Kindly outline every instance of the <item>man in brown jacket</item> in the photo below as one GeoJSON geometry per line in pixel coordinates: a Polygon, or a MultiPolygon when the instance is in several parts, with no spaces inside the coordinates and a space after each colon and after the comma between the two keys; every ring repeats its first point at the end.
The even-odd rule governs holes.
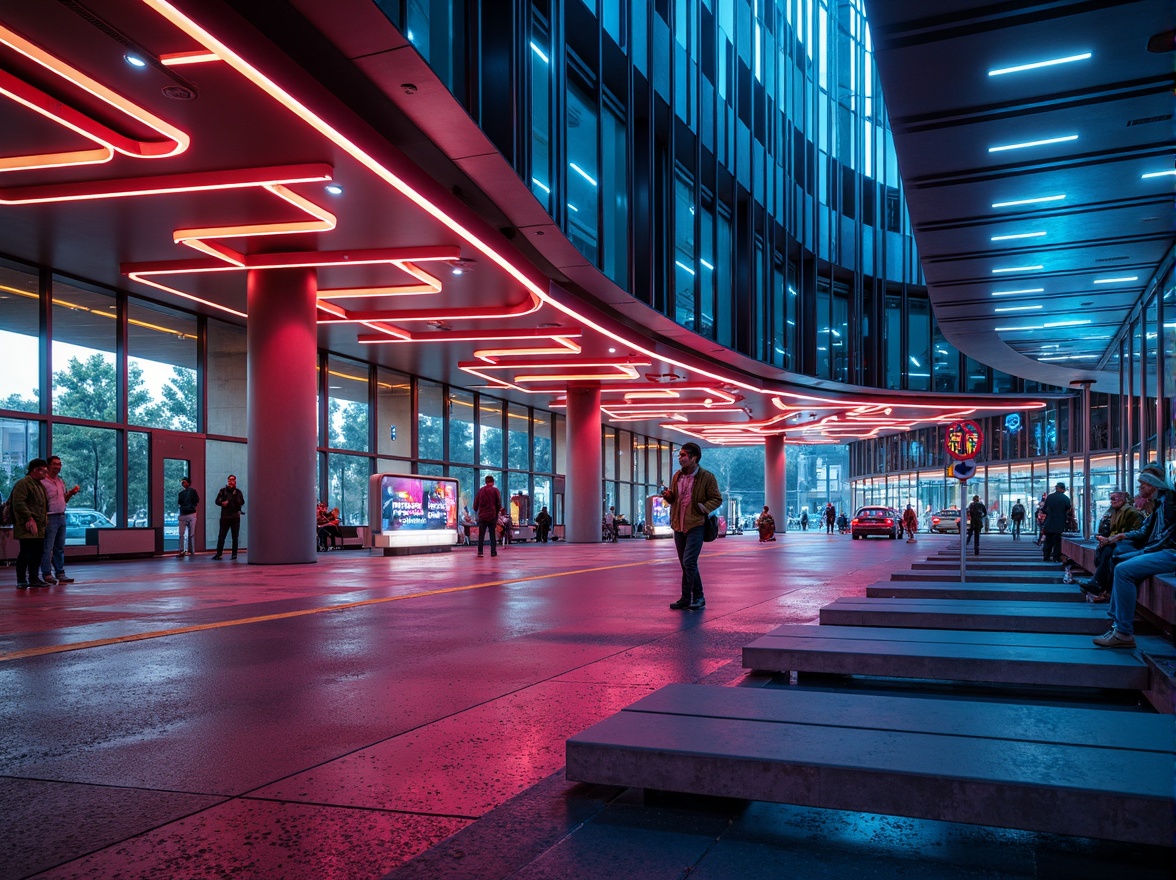
{"type": "Polygon", "coordinates": [[[18,588],[42,587],[50,585],[39,578],[39,568],[43,552],[44,539],[48,523],[48,499],[41,481],[49,475],[48,463],[43,459],[37,458],[29,462],[26,476],[14,485],[11,496],[14,525],[14,536],[19,542],[19,551],[16,564],[18,588]]]}
{"type": "Polygon", "coordinates": [[[706,606],[698,561],[703,542],[704,523],[707,516],[722,504],[722,497],[713,474],[700,467],[701,449],[696,443],[688,442],[682,446],[678,454],[680,470],[673,475],[670,487],[662,493],[662,498],[671,505],[671,526],[674,532],[675,545],[682,571],[681,597],[669,607],[676,610],[699,610],[706,606]]]}

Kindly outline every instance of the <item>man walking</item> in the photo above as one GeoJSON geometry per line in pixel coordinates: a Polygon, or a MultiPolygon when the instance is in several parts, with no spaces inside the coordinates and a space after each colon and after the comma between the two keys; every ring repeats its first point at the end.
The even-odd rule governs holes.
{"type": "Polygon", "coordinates": [[[688,441],[681,448],[678,455],[680,470],[673,475],[670,487],[661,494],[670,507],[671,526],[674,533],[675,547],[682,571],[681,597],[669,606],[676,610],[699,610],[706,606],[698,562],[703,542],[704,525],[706,517],[723,503],[714,475],[700,467],[701,449],[697,444],[688,441]]]}
{"type": "Polygon", "coordinates": [[[190,479],[186,477],[181,480],[182,488],[178,495],[179,516],[178,520],[180,557],[194,555],[196,518],[196,513],[200,498],[196,490],[192,488],[190,479]]]}
{"type": "Polygon", "coordinates": [[[473,502],[478,528],[477,556],[482,558],[485,538],[488,531],[490,536],[491,557],[497,557],[496,529],[498,516],[501,508],[501,495],[496,487],[494,477],[487,475],[484,484],[476,493],[473,502]]]}
{"type": "Polygon", "coordinates": [[[1043,539],[1043,559],[1047,562],[1061,563],[1061,539],[1067,523],[1072,506],[1071,501],[1065,493],[1066,485],[1060,482],[1055,485],[1055,492],[1046,497],[1043,509],[1045,516],[1042,526],[1043,539]]]}
{"type": "Polygon", "coordinates": [[[1149,576],[1176,571],[1176,495],[1159,465],[1147,465],[1141,472],[1139,478],[1140,495],[1154,504],[1154,511],[1138,529],[1115,535],[1107,541],[1112,544],[1126,543],[1133,549],[1117,551],[1118,561],[1115,567],[1110,602],[1110,615],[1114,625],[1106,634],[1093,640],[1096,646],[1110,648],[1132,648],[1136,646],[1133,630],[1138,584],[1149,576]]]}
{"type": "Polygon", "coordinates": [[[826,507],[824,513],[827,534],[833,534],[833,529],[836,518],[836,510],[830,501],[826,507]]]}
{"type": "Polygon", "coordinates": [[[63,461],[55,455],[48,458],[48,474],[41,482],[46,492],[48,504],[48,520],[44,540],[44,547],[40,563],[41,579],[49,585],[74,583],[74,579],[67,576],[64,567],[64,552],[66,532],[66,507],[70,499],[81,490],[77,485],[67,490],[60,476],[63,461]]]}
{"type": "Polygon", "coordinates": [[[220,489],[214,502],[221,510],[217,545],[213,560],[221,560],[226,536],[231,533],[231,558],[237,560],[240,520],[245,502],[243,494],[237,487],[236,475],[228,475],[226,486],[220,489]]]}
{"type": "Polygon", "coordinates": [[[1021,530],[1026,514],[1026,509],[1019,498],[1012,508],[1010,513],[1010,517],[1012,524],[1012,539],[1016,541],[1020,540],[1021,530]]]}
{"type": "Polygon", "coordinates": [[[965,548],[969,538],[973,541],[974,549],[974,556],[979,556],[980,535],[987,511],[986,507],[980,500],[979,495],[974,495],[971,503],[967,509],[968,529],[965,541],[965,548]]]}

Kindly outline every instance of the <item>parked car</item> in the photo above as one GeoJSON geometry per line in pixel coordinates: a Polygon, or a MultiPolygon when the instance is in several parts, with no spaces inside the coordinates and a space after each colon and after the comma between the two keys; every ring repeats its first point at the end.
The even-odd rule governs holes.
{"type": "Polygon", "coordinates": [[[66,544],[85,544],[86,530],[90,528],[114,528],[116,524],[98,510],[87,508],[69,508],[66,512],[66,544]]]}
{"type": "Polygon", "coordinates": [[[960,529],[960,510],[956,508],[947,508],[934,513],[931,518],[930,530],[935,532],[944,533],[959,533],[960,529]]]}
{"type": "Polygon", "coordinates": [[[901,533],[901,518],[897,509],[889,507],[868,506],[860,509],[850,522],[850,531],[853,539],[865,538],[871,535],[883,535],[893,540],[898,538],[901,533]]]}

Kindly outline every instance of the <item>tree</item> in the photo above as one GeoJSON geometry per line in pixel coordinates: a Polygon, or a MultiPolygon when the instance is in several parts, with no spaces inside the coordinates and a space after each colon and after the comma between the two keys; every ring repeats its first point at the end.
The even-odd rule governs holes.
{"type": "MultiPolygon", "coordinates": [[[[371,474],[370,458],[362,456],[351,456],[333,453],[328,456],[328,503],[337,499],[342,523],[350,525],[368,523],[367,501],[368,481],[371,474]]],[[[330,398],[328,405],[329,446],[366,451],[370,448],[369,419],[368,407],[361,403],[342,403],[330,398]]]]}

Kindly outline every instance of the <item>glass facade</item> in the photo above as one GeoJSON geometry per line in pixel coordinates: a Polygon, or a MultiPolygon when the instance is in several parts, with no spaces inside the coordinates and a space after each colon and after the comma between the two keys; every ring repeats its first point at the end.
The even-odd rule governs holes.
{"type": "Polygon", "coordinates": [[[466,29],[454,31],[450,4],[379,4],[507,158],[576,248],[611,282],[690,330],[767,364],[834,381],[896,389],[952,391],[1025,391],[1020,379],[968,362],[944,342],[929,305],[907,214],[887,115],[873,62],[872,40],[861,0],[691,0],[684,2],[585,3],[581,0],[531,0],[517,30],[502,26],[493,7],[478,7],[466,29]],[[459,73],[492,56],[479,92],[468,91],[459,73]],[[515,101],[489,101],[483,96],[494,85],[514,92],[515,101]],[[443,32],[452,37],[444,52],[437,41],[443,32]]]}

